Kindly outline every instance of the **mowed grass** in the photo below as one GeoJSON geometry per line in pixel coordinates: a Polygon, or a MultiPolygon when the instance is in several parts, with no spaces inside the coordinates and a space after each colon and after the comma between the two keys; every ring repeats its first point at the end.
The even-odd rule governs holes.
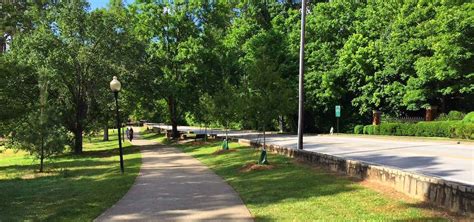
{"type": "Polygon", "coordinates": [[[45,173],[37,173],[38,162],[23,152],[16,153],[11,150],[4,150],[0,155],[0,221],[22,221],[26,220],[39,221],[49,220],[60,221],[91,221],[119,200],[130,188],[139,172],[141,161],[141,155],[138,149],[131,146],[128,142],[124,142],[124,156],[125,174],[121,175],[120,171],[117,135],[111,132],[110,141],[104,143],[101,136],[84,139],[84,153],[80,155],[65,154],[46,161],[45,173]]]}
{"type": "Polygon", "coordinates": [[[270,170],[243,172],[238,171],[244,164],[258,161],[259,151],[233,143],[229,144],[231,148],[238,151],[217,155],[211,154],[222,147],[220,143],[212,143],[207,145],[178,145],[183,151],[190,154],[208,166],[231,185],[239,194],[250,211],[257,221],[350,221],[354,220],[361,221],[386,221],[427,220],[436,221],[445,219],[437,217],[434,212],[418,208],[414,204],[395,199],[364,187],[359,184],[348,179],[307,165],[297,163],[293,160],[284,156],[269,154],[269,161],[275,168],[270,170]]]}

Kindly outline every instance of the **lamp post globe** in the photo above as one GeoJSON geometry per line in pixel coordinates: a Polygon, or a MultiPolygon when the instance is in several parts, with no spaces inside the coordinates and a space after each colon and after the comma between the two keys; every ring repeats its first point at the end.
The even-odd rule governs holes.
{"type": "Polygon", "coordinates": [[[116,76],[113,76],[113,79],[110,83],[110,87],[113,93],[114,92],[119,92],[121,89],[121,84],[118,80],[116,76]]]}
{"type": "Polygon", "coordinates": [[[121,135],[121,126],[119,110],[118,95],[118,94],[121,89],[121,83],[118,81],[116,76],[114,76],[112,81],[110,83],[110,88],[111,90],[114,94],[116,106],[116,117],[118,133],[118,137],[120,158],[120,166],[121,172],[123,175],[124,171],[123,154],[121,135]]]}

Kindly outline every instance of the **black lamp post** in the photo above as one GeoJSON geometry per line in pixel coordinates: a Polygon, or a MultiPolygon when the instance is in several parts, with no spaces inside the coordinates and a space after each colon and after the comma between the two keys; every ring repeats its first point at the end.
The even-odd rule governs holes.
{"type": "Polygon", "coordinates": [[[118,137],[120,156],[120,165],[122,175],[124,173],[123,154],[122,146],[121,133],[121,126],[119,113],[118,94],[121,89],[121,83],[118,81],[116,76],[114,76],[112,81],[110,83],[110,87],[112,91],[114,94],[116,106],[116,116],[118,133],[118,137]]]}
{"type": "Polygon", "coordinates": [[[297,148],[299,149],[303,149],[303,141],[304,119],[304,56],[305,34],[305,28],[306,6],[306,0],[302,0],[301,13],[301,30],[300,37],[299,72],[299,100],[298,123],[298,137],[297,148]]]}

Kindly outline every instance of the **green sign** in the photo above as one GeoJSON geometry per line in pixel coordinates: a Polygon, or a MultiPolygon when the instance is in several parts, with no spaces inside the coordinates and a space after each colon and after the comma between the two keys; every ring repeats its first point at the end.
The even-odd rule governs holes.
{"type": "Polygon", "coordinates": [[[340,105],[336,105],[335,108],[335,113],[336,117],[340,117],[341,115],[341,106],[340,105]]]}

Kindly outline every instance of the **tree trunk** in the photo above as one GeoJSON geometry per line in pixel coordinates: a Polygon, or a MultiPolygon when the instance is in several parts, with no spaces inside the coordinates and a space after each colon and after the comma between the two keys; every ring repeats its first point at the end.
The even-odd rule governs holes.
{"type": "Polygon", "coordinates": [[[278,119],[279,121],[279,129],[280,133],[283,133],[284,131],[284,118],[281,114],[278,119]]]}
{"type": "Polygon", "coordinates": [[[447,113],[446,104],[447,96],[443,95],[441,98],[441,112],[443,113],[447,113]]]}
{"type": "Polygon", "coordinates": [[[108,125],[106,124],[104,128],[103,141],[109,141],[109,140],[108,125]]]}
{"type": "Polygon", "coordinates": [[[44,138],[42,135],[41,140],[41,146],[40,161],[40,168],[39,172],[43,172],[44,160],[44,138]]]}
{"type": "Polygon", "coordinates": [[[177,127],[177,123],[176,121],[172,121],[172,138],[174,139],[178,139],[179,137],[179,133],[177,127]]]}
{"type": "Polygon", "coordinates": [[[75,141],[74,146],[74,151],[76,154],[80,154],[82,153],[83,137],[83,131],[82,126],[79,122],[76,127],[76,128],[73,133],[74,133],[74,137],[75,141]]]}
{"type": "Polygon", "coordinates": [[[171,120],[172,130],[172,138],[175,139],[179,138],[179,133],[177,127],[177,118],[176,105],[175,101],[173,97],[169,97],[168,100],[168,106],[171,120]]]}
{"type": "Polygon", "coordinates": [[[225,130],[226,136],[226,141],[228,141],[228,124],[229,126],[228,122],[227,122],[225,130]]]}
{"type": "Polygon", "coordinates": [[[77,100],[76,105],[75,128],[73,133],[75,138],[74,151],[77,154],[81,154],[83,150],[83,131],[84,129],[83,122],[85,118],[87,110],[87,104],[79,97],[77,100]]]}

